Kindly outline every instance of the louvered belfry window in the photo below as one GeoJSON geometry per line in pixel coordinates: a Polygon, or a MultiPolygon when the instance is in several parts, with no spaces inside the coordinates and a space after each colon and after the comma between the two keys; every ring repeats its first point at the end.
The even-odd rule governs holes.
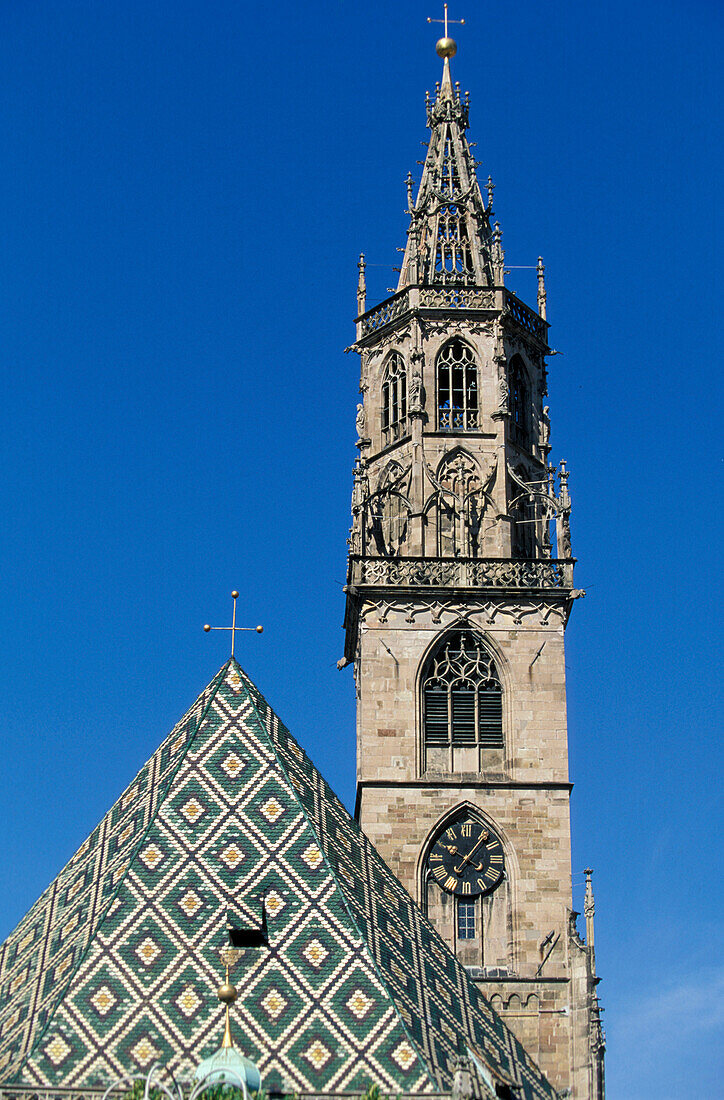
{"type": "Polygon", "coordinates": [[[430,658],[422,680],[424,737],[427,746],[474,745],[486,747],[497,747],[503,745],[502,714],[502,687],[492,656],[472,631],[460,630],[446,637],[430,658]]]}

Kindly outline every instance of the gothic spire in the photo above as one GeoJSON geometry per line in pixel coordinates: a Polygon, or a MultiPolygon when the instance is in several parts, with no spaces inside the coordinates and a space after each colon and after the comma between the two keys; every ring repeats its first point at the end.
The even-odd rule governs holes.
{"type": "MultiPolygon", "coordinates": [[[[453,39],[445,38],[438,41],[438,53],[444,58],[442,82],[436,85],[435,99],[426,96],[427,122],[431,134],[417,198],[410,206],[410,228],[397,290],[409,285],[441,285],[490,286],[496,284],[496,275],[502,277],[502,264],[495,264],[495,242],[490,220],[493,203],[484,204],[476,172],[477,165],[466,137],[468,125],[468,95],[461,97],[459,84],[453,85],[450,70],[450,58],[457,51],[453,39]]],[[[492,188],[488,192],[492,199],[492,188]]]]}

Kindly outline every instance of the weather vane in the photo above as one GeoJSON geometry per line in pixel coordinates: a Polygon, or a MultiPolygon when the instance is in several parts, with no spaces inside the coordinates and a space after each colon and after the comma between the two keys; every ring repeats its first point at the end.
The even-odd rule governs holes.
{"type": "Polygon", "coordinates": [[[464,19],[458,20],[453,20],[448,18],[448,3],[443,3],[444,11],[444,19],[435,19],[428,17],[427,22],[431,23],[435,22],[444,24],[444,38],[448,40],[448,22],[464,25],[465,21],[464,19]]]}
{"type": "Polygon", "coordinates": [[[262,633],[264,628],[260,625],[253,627],[246,627],[236,626],[236,602],[240,593],[235,590],[231,593],[233,601],[232,625],[229,627],[218,627],[205,624],[203,628],[206,633],[212,630],[227,630],[231,632],[231,657],[235,656],[234,655],[235,632],[239,631],[254,631],[258,633],[262,633]]]}

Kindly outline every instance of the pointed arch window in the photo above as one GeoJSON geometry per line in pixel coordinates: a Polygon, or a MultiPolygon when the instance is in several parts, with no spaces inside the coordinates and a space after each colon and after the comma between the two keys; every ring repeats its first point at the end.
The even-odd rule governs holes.
{"type": "Polygon", "coordinates": [[[424,738],[426,747],[435,746],[476,745],[482,747],[499,747],[503,745],[502,708],[502,686],[492,656],[472,630],[460,630],[446,636],[429,657],[422,678],[422,703],[424,738]]]}
{"type": "Polygon", "coordinates": [[[509,506],[509,512],[512,520],[511,537],[511,549],[512,557],[522,559],[532,559],[536,557],[537,539],[537,515],[536,500],[534,494],[526,491],[513,479],[509,478],[510,485],[509,506]]]}
{"type": "Polygon", "coordinates": [[[395,441],[405,435],[407,424],[407,389],[405,363],[399,353],[393,353],[387,361],[382,384],[381,419],[383,446],[395,441]]]}
{"type": "Polygon", "coordinates": [[[446,344],[439,353],[437,359],[438,430],[456,432],[477,430],[479,426],[478,405],[478,389],[477,368],[471,349],[460,339],[456,338],[446,344]]]}
{"type": "Polygon", "coordinates": [[[511,424],[511,433],[514,441],[522,445],[526,445],[529,439],[530,401],[530,393],[525,368],[520,357],[516,355],[509,363],[509,393],[511,424]]]}

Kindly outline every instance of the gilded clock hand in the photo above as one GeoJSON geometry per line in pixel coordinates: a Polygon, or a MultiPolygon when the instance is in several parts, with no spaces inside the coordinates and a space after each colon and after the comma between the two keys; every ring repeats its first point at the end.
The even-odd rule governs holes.
{"type": "MultiPolygon", "coordinates": [[[[455,867],[454,870],[457,875],[463,872],[465,862],[470,862],[470,860],[473,854],[479,846],[489,835],[485,830],[468,854],[463,855],[463,864],[459,867],[455,867]]],[[[482,869],[479,866],[478,869],[482,869]]]]}

